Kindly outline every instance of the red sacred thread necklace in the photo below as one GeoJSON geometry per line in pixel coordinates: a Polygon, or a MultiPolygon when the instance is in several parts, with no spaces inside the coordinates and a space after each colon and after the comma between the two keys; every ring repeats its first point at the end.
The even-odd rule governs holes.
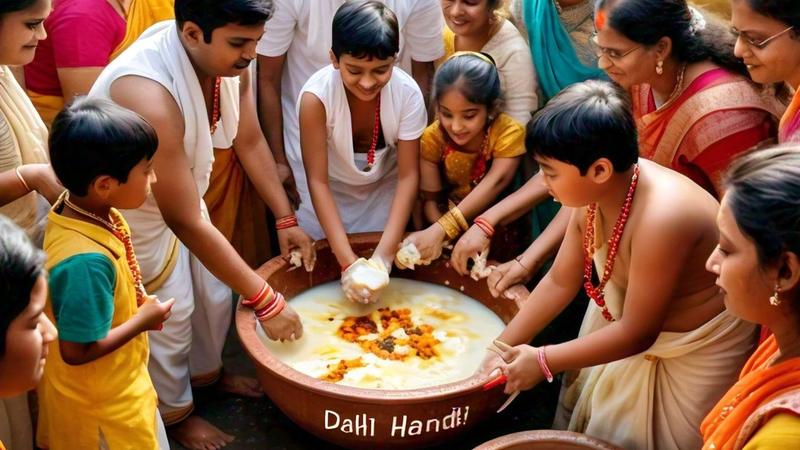
{"type": "Polygon", "coordinates": [[[212,112],[210,131],[213,136],[217,128],[218,123],[220,119],[220,101],[221,81],[221,77],[217,76],[215,79],[215,83],[213,95],[212,112]]]}
{"type": "Polygon", "coordinates": [[[368,173],[374,165],[375,161],[375,155],[379,139],[380,131],[380,94],[377,97],[377,102],[375,111],[375,115],[373,133],[371,143],[369,149],[367,153],[367,164],[363,171],[368,173]]]}
{"type": "Polygon", "coordinates": [[[595,240],[595,224],[597,204],[588,205],[586,217],[586,229],[584,237],[584,288],[587,294],[602,310],[603,317],[610,322],[615,321],[605,302],[604,289],[613,271],[615,261],[623,232],[628,220],[632,203],[639,178],[639,166],[635,165],[628,192],[618,218],[612,231],[612,235],[608,242],[608,252],[604,269],[599,285],[595,287],[592,283],[593,256],[597,248],[595,240]]]}
{"type": "Polygon", "coordinates": [[[144,302],[146,296],[146,292],[143,284],[141,271],[133,249],[130,232],[118,221],[109,217],[112,220],[105,219],[78,206],[71,202],[69,198],[69,193],[67,192],[64,197],[64,204],[77,213],[95,220],[101,223],[110,230],[114,236],[122,242],[125,248],[128,266],[133,279],[136,292],[136,296],[137,306],[141,306],[144,302]]]}

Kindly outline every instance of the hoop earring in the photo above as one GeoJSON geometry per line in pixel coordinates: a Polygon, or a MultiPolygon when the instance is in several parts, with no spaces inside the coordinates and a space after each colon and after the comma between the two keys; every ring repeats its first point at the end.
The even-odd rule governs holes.
{"type": "Polygon", "coordinates": [[[781,304],[780,293],[777,286],[773,294],[769,299],[769,302],[771,306],[777,306],[781,304]]]}
{"type": "Polygon", "coordinates": [[[657,63],[656,68],[655,70],[657,75],[659,75],[659,76],[663,74],[663,61],[659,60],[657,63]]]}

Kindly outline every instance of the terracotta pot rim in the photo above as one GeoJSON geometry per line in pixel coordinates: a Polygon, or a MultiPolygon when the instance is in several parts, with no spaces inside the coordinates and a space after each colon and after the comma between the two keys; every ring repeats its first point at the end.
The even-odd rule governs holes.
{"type": "MultiPolygon", "coordinates": [[[[353,387],[322,381],[297,371],[278,359],[264,346],[256,332],[256,319],[251,309],[241,306],[241,297],[236,307],[235,321],[239,338],[250,357],[272,374],[281,378],[286,382],[303,388],[324,396],[343,399],[356,398],[359,402],[374,403],[415,403],[427,399],[442,399],[459,396],[483,389],[483,381],[475,374],[468,378],[447,384],[415,389],[383,390],[353,387]]],[[[286,267],[288,263],[283,257],[277,256],[266,262],[259,270],[272,274],[286,267]]],[[[382,233],[359,233],[349,235],[351,242],[379,238],[382,233]]],[[[316,241],[316,251],[329,247],[327,240],[316,241]]]]}
{"type": "Polygon", "coordinates": [[[503,450],[530,443],[558,443],[558,442],[584,446],[588,449],[602,450],[623,450],[614,445],[596,438],[583,434],[569,431],[559,430],[527,430],[501,436],[486,442],[475,448],[475,450],[503,450]]]}

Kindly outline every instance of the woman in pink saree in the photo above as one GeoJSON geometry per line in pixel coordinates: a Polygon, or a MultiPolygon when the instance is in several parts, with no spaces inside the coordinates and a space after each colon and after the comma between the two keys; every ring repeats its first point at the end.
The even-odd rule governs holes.
{"type": "Polygon", "coordinates": [[[733,56],[734,39],[713,17],[687,5],[686,0],[600,0],[596,13],[596,35],[591,39],[599,56],[599,66],[616,82],[630,91],[639,133],[640,155],[684,174],[719,198],[721,194],[721,175],[736,156],[775,136],[781,107],[774,98],[747,78],[745,65],[733,56]]]}

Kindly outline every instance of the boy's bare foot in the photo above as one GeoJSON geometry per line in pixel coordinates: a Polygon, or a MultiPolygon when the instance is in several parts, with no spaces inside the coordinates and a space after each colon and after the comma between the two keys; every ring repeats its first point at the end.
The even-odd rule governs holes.
{"type": "Polygon", "coordinates": [[[169,436],[188,450],[218,450],[230,443],[234,440],[234,436],[224,433],[216,427],[202,418],[196,415],[191,415],[187,419],[176,425],[172,426],[167,429],[169,436]]]}
{"type": "Polygon", "coordinates": [[[264,396],[264,393],[256,379],[240,375],[236,375],[225,372],[224,371],[217,385],[217,389],[224,392],[244,397],[256,398],[260,398],[264,396]]]}

